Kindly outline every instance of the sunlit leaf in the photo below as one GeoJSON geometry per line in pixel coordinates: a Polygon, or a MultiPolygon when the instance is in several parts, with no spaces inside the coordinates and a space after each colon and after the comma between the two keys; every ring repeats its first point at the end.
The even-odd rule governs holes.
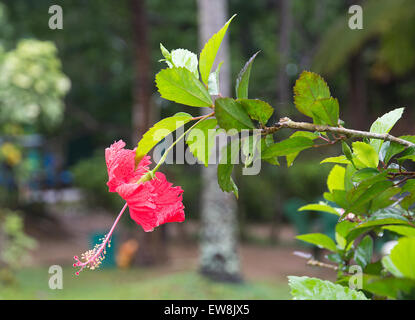
{"type": "Polygon", "coordinates": [[[214,72],[209,75],[208,82],[208,88],[209,94],[214,95],[219,95],[220,91],[219,79],[220,71],[223,62],[224,61],[220,62],[217,68],[214,72]]]}
{"type": "Polygon", "coordinates": [[[156,84],[159,92],[162,98],[186,105],[197,107],[210,107],[213,103],[208,91],[198,79],[188,70],[184,68],[170,68],[161,70],[156,76],[156,84]]]}
{"type": "Polygon", "coordinates": [[[228,28],[228,27],[232,20],[236,15],[235,15],[230,18],[222,28],[208,40],[201,52],[199,62],[199,67],[202,81],[208,86],[208,79],[214,62],[218,51],[224,37],[228,28]]]}
{"type": "MultiPolygon", "coordinates": [[[[385,114],[377,119],[371,126],[370,131],[372,133],[378,133],[382,134],[385,133],[389,133],[392,128],[395,124],[401,117],[405,108],[399,108],[385,114]]],[[[384,140],[376,139],[370,139],[370,144],[375,150],[378,154],[380,150],[384,140]]]]}
{"type": "Polygon", "coordinates": [[[168,135],[191,120],[192,120],[192,115],[181,112],[173,116],[165,118],[158,122],[145,133],[142,138],[139,142],[136,151],[136,156],[135,158],[137,163],[157,144],[168,135]]]}
{"type": "Polygon", "coordinates": [[[378,151],[377,151],[370,145],[366,143],[358,141],[352,143],[353,148],[353,152],[355,156],[353,159],[355,164],[358,169],[360,169],[368,167],[377,168],[379,162],[378,151]]]}
{"type": "Polygon", "coordinates": [[[329,157],[321,161],[320,164],[327,163],[347,164],[348,164],[352,163],[345,157],[347,156],[342,155],[341,156],[333,157],[329,157]]]}
{"type": "Polygon", "coordinates": [[[343,190],[345,189],[344,184],[345,168],[341,166],[337,165],[335,165],[330,172],[327,181],[327,186],[331,193],[334,190],[343,190]]]}
{"type": "Polygon", "coordinates": [[[399,271],[403,276],[411,279],[415,280],[415,238],[410,237],[399,238],[398,242],[392,250],[390,254],[390,259],[393,264],[399,271]]]}
{"type": "Polygon", "coordinates": [[[293,276],[288,276],[289,281],[289,285],[291,288],[291,294],[294,300],[368,300],[365,295],[361,292],[345,287],[341,285],[335,284],[329,281],[323,280],[316,278],[310,278],[305,276],[301,277],[293,276]]]}
{"type": "Polygon", "coordinates": [[[310,204],[303,206],[298,209],[298,211],[314,211],[325,212],[333,214],[339,216],[340,214],[336,209],[323,202],[321,202],[317,204],[310,204]]]}
{"type": "Polygon", "coordinates": [[[212,150],[214,146],[214,141],[216,134],[217,119],[206,119],[195,126],[188,134],[186,138],[186,143],[188,144],[189,148],[193,155],[207,167],[210,155],[212,150]]]}
{"type": "Polygon", "coordinates": [[[309,234],[305,234],[296,236],[297,239],[316,245],[322,248],[324,248],[334,252],[338,250],[335,243],[331,238],[324,234],[318,233],[311,233],[309,234]]]}
{"type": "Polygon", "coordinates": [[[327,124],[337,126],[339,113],[339,107],[337,99],[332,98],[330,92],[329,88],[322,77],[312,72],[304,71],[296,82],[294,89],[294,101],[297,109],[302,113],[312,118],[316,124],[327,124]]]}

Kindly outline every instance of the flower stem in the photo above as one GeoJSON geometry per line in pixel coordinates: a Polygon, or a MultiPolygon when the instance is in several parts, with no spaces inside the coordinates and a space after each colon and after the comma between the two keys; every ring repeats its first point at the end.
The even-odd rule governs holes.
{"type": "Polygon", "coordinates": [[[73,258],[77,261],[72,265],[75,267],[80,267],[80,271],[79,269],[76,273],[77,276],[85,268],[95,269],[100,265],[103,258],[102,252],[103,253],[109,241],[110,240],[115,228],[124,212],[127,207],[127,203],[126,202],[118,215],[110,230],[106,236],[104,237],[104,241],[98,246],[97,246],[92,250],[88,251],[84,254],[85,258],[85,261],[83,261],[76,256],[73,258]]]}
{"type": "Polygon", "coordinates": [[[194,118],[192,119],[195,120],[199,120],[195,123],[187,130],[175,141],[168,147],[161,158],[157,164],[151,172],[154,174],[164,162],[167,157],[168,153],[172,150],[177,143],[178,142],[185,137],[187,133],[191,131],[196,125],[203,121],[207,118],[214,115],[214,112],[211,113],[200,117],[194,118]]]}

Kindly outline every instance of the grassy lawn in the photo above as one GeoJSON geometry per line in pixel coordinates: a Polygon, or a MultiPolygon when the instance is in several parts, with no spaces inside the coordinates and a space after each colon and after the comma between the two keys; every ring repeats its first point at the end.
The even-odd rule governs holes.
{"type": "Polygon", "coordinates": [[[290,299],[288,284],[271,279],[266,282],[246,282],[242,284],[225,284],[212,282],[203,278],[196,273],[191,271],[178,273],[162,274],[153,271],[140,269],[126,270],[106,269],[81,273],[77,278],[74,274],[74,269],[68,268],[63,270],[63,290],[51,290],[48,286],[49,276],[47,267],[21,270],[17,275],[18,281],[14,286],[0,287],[0,299],[149,299],[241,299],[290,299]]]}

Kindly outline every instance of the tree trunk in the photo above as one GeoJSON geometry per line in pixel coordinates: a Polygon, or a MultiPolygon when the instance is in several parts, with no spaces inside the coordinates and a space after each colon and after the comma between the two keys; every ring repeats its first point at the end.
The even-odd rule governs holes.
{"type": "Polygon", "coordinates": [[[133,129],[132,136],[133,144],[136,144],[137,142],[151,125],[151,112],[150,103],[151,91],[150,86],[151,82],[150,67],[151,63],[148,45],[148,28],[145,5],[145,0],[131,0],[134,49],[134,68],[135,72],[134,75],[133,98],[132,123],[133,129]]]}
{"type": "MultiPolygon", "coordinates": [[[[241,279],[238,253],[237,252],[237,234],[236,201],[233,194],[221,192],[217,182],[217,165],[210,165],[202,170],[203,180],[203,188],[201,206],[201,217],[200,272],[204,275],[212,279],[220,281],[240,281],[241,279]]],[[[228,18],[227,7],[227,0],[198,0],[199,26],[200,43],[202,48],[207,40],[225,24],[228,18]]],[[[220,50],[216,59],[216,66],[219,61],[224,61],[221,71],[220,85],[222,96],[230,96],[230,67],[228,42],[226,37],[223,41],[220,50]]]]}
{"type": "MultiPolygon", "coordinates": [[[[142,136],[152,125],[151,92],[151,62],[148,43],[148,27],[145,4],[145,0],[131,0],[132,21],[134,48],[134,64],[135,76],[133,90],[132,129],[133,127],[132,138],[132,145],[136,145],[138,141],[142,136]]],[[[151,265],[163,263],[167,260],[167,253],[163,238],[164,226],[160,226],[155,231],[148,233],[140,230],[139,235],[139,249],[136,261],[138,264],[151,265]]]]}
{"type": "Polygon", "coordinates": [[[279,18],[279,31],[278,38],[279,42],[278,49],[279,56],[278,71],[277,82],[278,104],[284,106],[284,109],[286,109],[291,101],[292,96],[290,90],[290,84],[289,77],[286,70],[286,67],[289,61],[290,49],[290,38],[292,27],[291,0],[279,0],[279,4],[277,7],[279,18]]]}
{"type": "MultiPolygon", "coordinates": [[[[368,119],[366,84],[365,77],[366,75],[361,53],[358,52],[350,58],[348,66],[349,76],[348,110],[348,122],[347,126],[360,130],[367,130],[366,126],[368,119]]],[[[362,4],[362,0],[345,0],[346,9],[347,8],[355,4],[362,4]]]]}
{"type": "Polygon", "coordinates": [[[359,130],[363,130],[366,128],[367,120],[367,112],[368,114],[366,99],[366,91],[365,74],[364,65],[362,61],[361,54],[359,53],[350,58],[349,63],[349,100],[348,98],[349,106],[348,110],[349,116],[349,121],[352,127],[359,130]]]}

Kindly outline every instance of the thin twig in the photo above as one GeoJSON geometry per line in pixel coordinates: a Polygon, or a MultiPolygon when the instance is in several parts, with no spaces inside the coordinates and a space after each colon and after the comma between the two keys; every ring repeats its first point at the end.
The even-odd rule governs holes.
{"type": "Polygon", "coordinates": [[[321,262],[317,260],[311,259],[307,261],[307,265],[317,266],[327,268],[334,270],[338,270],[338,267],[334,265],[321,262]]]}
{"type": "Polygon", "coordinates": [[[334,127],[326,125],[318,125],[310,123],[304,122],[295,122],[288,118],[281,118],[278,123],[271,127],[266,127],[262,129],[263,134],[270,134],[275,132],[283,128],[288,128],[316,132],[328,132],[341,134],[347,137],[354,137],[376,139],[393,142],[402,145],[409,147],[415,147],[415,144],[411,142],[395,137],[387,133],[383,134],[375,133],[344,128],[345,127],[334,127]]]}

